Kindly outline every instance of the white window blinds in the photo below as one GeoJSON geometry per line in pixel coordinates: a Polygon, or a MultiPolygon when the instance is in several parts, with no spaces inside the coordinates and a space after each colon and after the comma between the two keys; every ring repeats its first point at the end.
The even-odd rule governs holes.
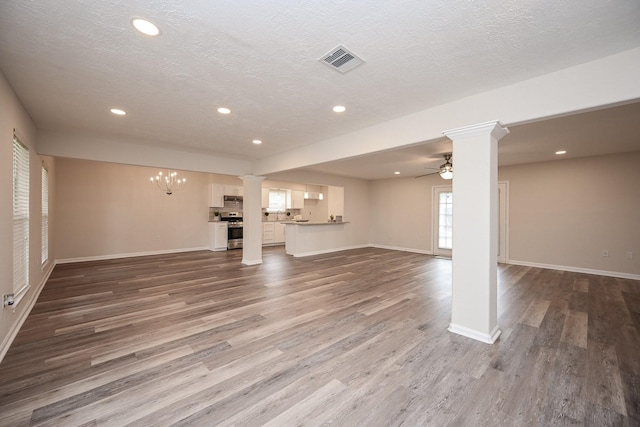
{"type": "Polygon", "coordinates": [[[27,147],[23,145],[14,134],[13,143],[13,287],[14,293],[18,294],[25,290],[29,284],[29,153],[27,147]]]}
{"type": "Polygon", "coordinates": [[[42,236],[41,260],[43,265],[47,262],[49,255],[48,245],[49,223],[49,182],[48,171],[45,164],[43,162],[41,173],[41,187],[42,195],[41,199],[42,211],[42,228],[41,232],[42,236]]]}

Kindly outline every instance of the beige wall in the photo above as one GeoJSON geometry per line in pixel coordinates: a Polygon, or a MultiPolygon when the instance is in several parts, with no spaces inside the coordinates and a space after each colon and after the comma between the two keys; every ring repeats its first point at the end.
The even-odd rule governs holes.
{"type": "MultiPolygon", "coordinates": [[[[210,174],[191,172],[179,172],[179,176],[187,178],[187,184],[184,188],[169,196],[154,188],[148,179],[156,174],[160,169],[100,162],[59,158],[57,162],[56,196],[56,229],[59,237],[56,241],[56,255],[58,260],[191,249],[208,247],[207,227],[208,215],[208,185],[212,180],[210,174]]],[[[239,183],[236,177],[227,181],[239,183]]]]}
{"type": "MultiPolygon", "coordinates": [[[[187,176],[187,186],[182,190],[170,196],[153,189],[148,178],[156,174],[159,169],[92,161],[61,158],[57,160],[57,180],[56,229],[60,237],[56,242],[57,260],[109,257],[131,254],[203,248],[208,246],[208,183],[242,185],[242,180],[233,176],[187,172],[180,172],[180,176],[187,176]]],[[[335,177],[319,174],[301,174],[290,173],[279,175],[279,181],[265,180],[266,185],[280,188],[305,189],[303,182],[321,182],[326,185],[340,185],[345,187],[345,221],[351,221],[353,225],[344,240],[344,246],[363,246],[369,243],[369,185],[367,181],[335,177]]],[[[312,211],[311,219],[320,221],[327,220],[327,201],[305,201],[305,215],[312,211]]]]}
{"type": "MultiPolygon", "coordinates": [[[[638,275],[640,270],[640,152],[504,167],[499,169],[499,181],[509,181],[509,260],[513,262],[638,275]],[[634,260],[626,259],[626,251],[634,251],[634,260]],[[602,250],[609,250],[609,257],[602,257],[602,250]]],[[[438,176],[415,179],[411,178],[380,180],[371,183],[371,244],[380,246],[402,248],[423,252],[431,252],[432,220],[432,188],[445,183],[438,176]]]]}
{"type": "Polygon", "coordinates": [[[499,180],[509,180],[510,190],[510,247],[509,260],[634,274],[640,274],[640,152],[549,162],[500,168],[499,180]],[[634,260],[626,259],[626,251],[634,251],[634,260]],[[609,250],[609,257],[602,257],[602,250],[609,250]]]}
{"type": "Polygon", "coordinates": [[[371,243],[378,246],[401,249],[408,249],[419,252],[432,253],[432,191],[433,187],[448,184],[437,175],[433,175],[420,178],[400,178],[372,181],[371,186],[371,206],[370,210],[371,220],[371,243]]]}
{"type": "MultiPolygon", "coordinates": [[[[54,159],[37,155],[36,139],[37,135],[35,126],[10,87],[4,76],[0,73],[0,192],[2,199],[0,206],[0,295],[13,293],[13,223],[12,200],[12,152],[13,129],[15,128],[22,142],[29,148],[30,176],[30,195],[29,199],[30,215],[29,250],[29,289],[22,299],[14,308],[0,309],[0,361],[4,355],[10,343],[27,314],[26,310],[42,288],[44,280],[50,271],[55,254],[53,247],[55,240],[54,225],[50,219],[49,234],[50,251],[48,263],[41,264],[41,208],[41,165],[44,160],[49,168],[50,188],[55,185],[55,164],[54,159]]],[[[55,203],[54,190],[50,190],[50,215],[53,215],[55,203]]]]}

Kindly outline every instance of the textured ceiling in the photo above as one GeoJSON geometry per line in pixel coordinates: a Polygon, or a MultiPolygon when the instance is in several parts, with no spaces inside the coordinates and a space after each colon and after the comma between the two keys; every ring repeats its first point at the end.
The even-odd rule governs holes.
{"type": "Polygon", "coordinates": [[[5,0],[0,3],[0,68],[38,127],[45,130],[94,132],[98,134],[133,137],[154,145],[257,159],[323,140],[442,103],[640,46],[640,4],[637,0],[511,1],[489,2],[451,1],[320,1],[297,3],[286,0],[254,2],[229,2],[160,0],[75,0],[55,1],[5,0]],[[341,43],[366,60],[365,64],[343,75],[318,62],[319,57],[341,43]],[[136,16],[151,19],[163,33],[154,39],[135,33],[129,21],[136,16]],[[108,112],[114,106],[128,111],[126,117],[116,117],[108,112]],[[233,114],[224,117],[214,111],[222,105],[232,108],[233,114]],[[347,112],[337,116],[330,108],[337,104],[347,105],[347,112]],[[255,137],[265,141],[260,147],[250,143],[255,137]]]}

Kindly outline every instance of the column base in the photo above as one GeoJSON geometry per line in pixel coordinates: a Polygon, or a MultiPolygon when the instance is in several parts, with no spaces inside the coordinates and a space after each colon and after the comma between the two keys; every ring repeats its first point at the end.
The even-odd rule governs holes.
{"type": "Polygon", "coordinates": [[[241,264],[246,265],[258,265],[263,263],[262,259],[253,260],[249,260],[243,259],[241,262],[241,264]]]}
{"type": "Polygon", "coordinates": [[[450,323],[448,329],[450,332],[470,338],[479,341],[489,344],[493,344],[497,340],[501,333],[497,325],[490,334],[488,334],[478,331],[462,326],[450,323]]]}

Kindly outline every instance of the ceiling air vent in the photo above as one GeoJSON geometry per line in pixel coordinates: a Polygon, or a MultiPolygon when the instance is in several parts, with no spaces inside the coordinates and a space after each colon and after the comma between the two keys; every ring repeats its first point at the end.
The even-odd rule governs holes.
{"type": "Polygon", "coordinates": [[[323,56],[319,60],[327,65],[331,68],[340,72],[345,73],[366,62],[361,58],[357,56],[342,45],[339,45],[323,56]]]}

